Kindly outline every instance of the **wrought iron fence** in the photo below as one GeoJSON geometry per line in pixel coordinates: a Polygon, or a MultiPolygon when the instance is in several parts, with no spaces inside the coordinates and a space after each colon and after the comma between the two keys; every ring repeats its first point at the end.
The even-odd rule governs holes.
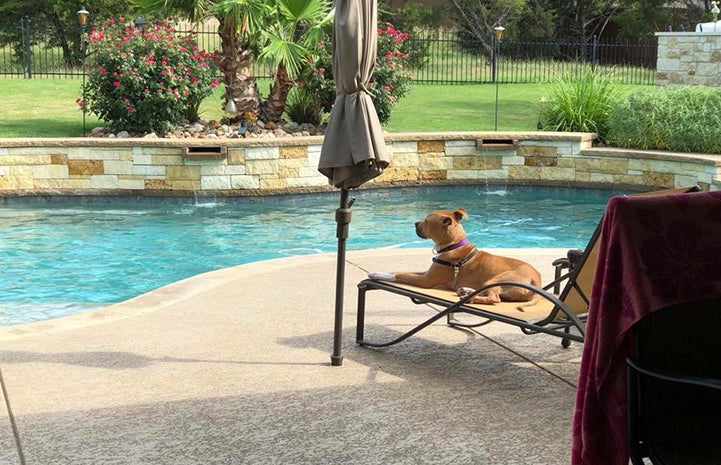
{"type": "Polygon", "coordinates": [[[596,37],[587,43],[563,41],[549,41],[537,42],[506,40],[496,44],[491,41],[485,42],[463,39],[451,34],[441,36],[419,37],[411,39],[411,49],[425,50],[426,54],[422,66],[415,70],[414,81],[418,83],[462,84],[488,83],[497,80],[502,83],[527,83],[552,81],[562,76],[581,76],[589,69],[610,74],[621,84],[651,84],[655,83],[657,45],[655,41],[599,42],[596,37]]]}
{"type": "MultiPolygon", "coordinates": [[[[587,43],[550,41],[536,42],[505,40],[495,45],[479,41],[463,39],[452,33],[442,34],[436,33],[409,39],[408,44],[415,54],[414,82],[420,84],[479,84],[496,82],[507,83],[540,83],[552,81],[561,76],[581,76],[589,67],[600,72],[610,73],[619,83],[647,85],[655,83],[657,45],[655,40],[648,41],[600,42],[595,37],[587,43]]],[[[79,57],[57,46],[51,46],[41,38],[43,31],[36,31],[29,19],[25,18],[12,30],[0,30],[0,37],[17,37],[14,43],[0,44],[0,76],[29,78],[82,77],[79,57]]],[[[200,49],[211,50],[219,48],[217,29],[211,24],[193,26],[200,49]]],[[[256,77],[272,77],[273,70],[267,63],[254,63],[253,72],[256,77]]],[[[190,32],[192,28],[186,27],[179,32],[190,32]]]]}

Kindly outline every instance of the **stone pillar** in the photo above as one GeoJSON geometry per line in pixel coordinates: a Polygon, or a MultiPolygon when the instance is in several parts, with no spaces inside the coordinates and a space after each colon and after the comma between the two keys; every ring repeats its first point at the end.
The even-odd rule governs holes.
{"type": "Polygon", "coordinates": [[[721,86],[721,31],[716,32],[659,32],[655,34],[658,41],[656,84],[660,86],[677,85],[692,85],[721,86]]]}

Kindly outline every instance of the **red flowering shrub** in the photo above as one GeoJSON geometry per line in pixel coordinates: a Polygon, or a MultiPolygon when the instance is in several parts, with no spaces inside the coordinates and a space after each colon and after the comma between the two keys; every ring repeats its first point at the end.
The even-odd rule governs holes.
{"type": "Polygon", "coordinates": [[[203,99],[209,95],[218,84],[218,69],[215,57],[218,52],[210,54],[198,49],[196,41],[192,35],[179,35],[167,23],[160,23],[141,32],[131,25],[125,25],[120,21],[110,20],[103,26],[88,33],[91,66],[84,92],[86,101],[78,100],[79,107],[88,109],[110,125],[115,130],[123,129],[134,132],[164,132],[177,125],[197,119],[198,108],[203,99]]]}
{"type": "MultiPolygon", "coordinates": [[[[368,87],[380,121],[385,124],[390,118],[392,108],[398,100],[408,92],[412,76],[408,63],[408,55],[405,50],[408,34],[395,29],[391,23],[386,23],[378,26],[377,58],[374,72],[368,87]]],[[[300,91],[312,96],[320,102],[317,111],[330,111],[335,100],[335,87],[332,74],[332,44],[329,39],[320,43],[320,50],[316,59],[311,59],[301,73],[301,77],[297,85],[300,91]]]]}

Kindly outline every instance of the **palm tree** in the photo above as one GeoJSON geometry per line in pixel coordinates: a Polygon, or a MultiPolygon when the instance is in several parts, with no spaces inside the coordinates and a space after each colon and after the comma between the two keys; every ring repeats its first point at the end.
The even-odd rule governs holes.
{"type": "Polygon", "coordinates": [[[276,0],[274,10],[274,21],[267,31],[264,31],[265,45],[260,54],[260,58],[264,58],[276,66],[276,73],[267,98],[261,106],[260,116],[263,121],[279,121],[285,108],[288,94],[305,60],[311,56],[313,50],[317,48],[318,41],[323,38],[323,28],[331,24],[333,16],[329,0],[276,0]]]}
{"type": "Polygon", "coordinates": [[[224,108],[230,108],[229,102],[232,101],[237,113],[242,114],[248,112],[258,114],[260,106],[260,99],[255,79],[250,70],[250,65],[257,45],[262,38],[262,33],[272,11],[266,0],[131,0],[134,4],[144,10],[166,14],[177,14],[192,21],[214,17],[219,21],[218,31],[221,41],[220,66],[226,91],[224,108]]]}

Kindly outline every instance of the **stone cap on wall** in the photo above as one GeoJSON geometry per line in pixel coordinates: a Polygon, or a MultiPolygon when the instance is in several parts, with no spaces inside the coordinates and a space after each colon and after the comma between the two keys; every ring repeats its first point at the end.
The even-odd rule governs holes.
{"type": "MultiPolygon", "coordinates": [[[[0,147],[130,147],[167,147],[171,148],[184,147],[251,147],[313,145],[320,145],[323,141],[323,136],[301,136],[283,138],[219,139],[205,138],[183,139],[147,138],[92,138],[88,137],[68,138],[0,138],[0,147]]],[[[514,131],[503,132],[499,131],[467,131],[465,132],[424,132],[402,133],[384,133],[385,141],[455,140],[485,140],[502,139],[517,140],[591,142],[597,137],[594,133],[528,131],[526,132],[514,131]]]]}
{"type": "Polygon", "coordinates": [[[708,36],[721,35],[721,27],[719,31],[701,31],[697,32],[693,31],[663,32],[656,32],[655,35],[657,37],[666,37],[670,36],[681,37],[685,37],[703,35],[708,36]]]}

